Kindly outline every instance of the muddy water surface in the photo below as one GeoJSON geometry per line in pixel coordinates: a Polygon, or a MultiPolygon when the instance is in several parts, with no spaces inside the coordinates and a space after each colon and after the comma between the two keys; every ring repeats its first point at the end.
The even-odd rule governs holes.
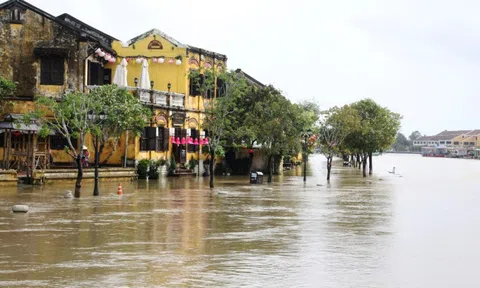
{"type": "Polygon", "coordinates": [[[375,176],[364,179],[357,169],[340,167],[339,162],[335,163],[331,184],[325,182],[325,162],[322,156],[312,156],[306,186],[303,181],[300,168],[277,177],[272,185],[250,186],[246,177],[218,177],[216,190],[210,191],[207,180],[189,179],[163,179],[159,181],[123,183],[124,196],[118,198],[116,183],[102,184],[100,197],[91,197],[93,186],[85,185],[81,199],[64,199],[62,193],[73,185],[52,185],[41,187],[0,188],[0,286],[11,287],[302,287],[478,287],[477,266],[480,259],[480,196],[480,161],[470,160],[422,158],[416,155],[384,155],[375,157],[375,176]],[[10,209],[12,204],[27,204],[32,208],[28,214],[13,214],[10,209]],[[396,175],[388,173],[394,165],[396,169],[396,175]]]}

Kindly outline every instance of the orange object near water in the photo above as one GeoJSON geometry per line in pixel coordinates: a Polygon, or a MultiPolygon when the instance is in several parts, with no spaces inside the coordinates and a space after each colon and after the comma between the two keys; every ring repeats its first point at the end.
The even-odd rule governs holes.
{"type": "Polygon", "coordinates": [[[118,187],[117,193],[118,195],[122,195],[123,194],[123,190],[121,184],[119,184],[118,187]]]}

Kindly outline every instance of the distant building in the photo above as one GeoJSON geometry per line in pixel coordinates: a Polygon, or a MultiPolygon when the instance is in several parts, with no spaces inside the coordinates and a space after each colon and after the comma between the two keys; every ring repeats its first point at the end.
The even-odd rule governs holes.
{"type": "Polygon", "coordinates": [[[436,146],[457,147],[472,148],[480,146],[480,141],[478,141],[480,136],[480,130],[462,130],[448,131],[446,130],[444,131],[432,136],[426,136],[418,138],[418,139],[412,142],[415,147],[432,147],[436,146]]]}

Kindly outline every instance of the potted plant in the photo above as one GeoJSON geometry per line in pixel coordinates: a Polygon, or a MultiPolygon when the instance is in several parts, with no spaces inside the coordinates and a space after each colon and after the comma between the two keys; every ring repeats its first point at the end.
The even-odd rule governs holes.
{"type": "Polygon", "coordinates": [[[159,175],[159,161],[155,161],[151,160],[149,169],[148,174],[149,179],[158,179],[159,175]]]}
{"type": "Polygon", "coordinates": [[[160,158],[162,159],[158,160],[159,170],[159,174],[162,176],[166,176],[168,174],[167,161],[165,158],[160,158]]]}
{"type": "Polygon", "coordinates": [[[226,167],[225,170],[225,174],[226,176],[230,176],[232,172],[232,169],[230,167],[226,167]]]}
{"type": "Polygon", "coordinates": [[[177,167],[176,160],[175,162],[175,157],[172,153],[171,157],[168,167],[168,176],[171,176],[175,175],[177,167]]]}
{"type": "Polygon", "coordinates": [[[188,163],[188,167],[190,170],[194,170],[197,164],[195,159],[194,158],[192,154],[190,161],[188,163]]]}
{"type": "Polygon", "coordinates": [[[147,178],[150,166],[150,160],[146,159],[143,159],[139,161],[137,165],[137,170],[138,178],[141,179],[145,179],[147,178]]]}

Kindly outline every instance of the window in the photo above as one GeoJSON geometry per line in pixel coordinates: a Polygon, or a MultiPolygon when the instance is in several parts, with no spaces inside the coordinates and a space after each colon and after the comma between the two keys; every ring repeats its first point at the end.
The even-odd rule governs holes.
{"type": "Polygon", "coordinates": [[[470,145],[475,145],[475,143],[474,142],[470,142],[470,145]]]}
{"type": "Polygon", "coordinates": [[[148,49],[154,50],[155,49],[159,50],[163,49],[163,46],[160,41],[156,40],[152,40],[148,45],[148,49]]]}
{"type": "Polygon", "coordinates": [[[156,148],[157,151],[168,151],[169,149],[169,129],[164,127],[158,127],[158,136],[156,139],[157,143],[156,148]]]}
{"type": "Polygon", "coordinates": [[[446,144],[452,144],[452,142],[450,141],[446,141],[446,144]]]}
{"type": "Polygon", "coordinates": [[[221,97],[225,96],[226,92],[226,84],[224,80],[219,78],[217,78],[217,97],[221,97]]]}
{"type": "Polygon", "coordinates": [[[190,96],[197,96],[201,94],[200,87],[202,84],[203,86],[203,75],[199,75],[201,76],[190,78],[190,82],[189,93],[190,96]]]}
{"type": "Polygon", "coordinates": [[[440,141],[440,144],[445,144],[445,141],[440,141]]]}
{"type": "Polygon", "coordinates": [[[459,145],[459,142],[455,141],[454,144],[455,145],[459,145]]]}
{"type": "Polygon", "coordinates": [[[25,10],[21,8],[13,6],[10,10],[10,21],[11,23],[20,24],[23,22],[25,14],[25,10]]]}
{"type": "MultiPolygon", "coordinates": [[[[69,147],[68,140],[62,135],[54,135],[50,136],[50,148],[53,150],[63,150],[66,148],[64,147],[69,147]]],[[[78,147],[78,140],[76,139],[71,139],[72,144],[75,149],[79,148],[78,147]]]]}
{"type": "Polygon", "coordinates": [[[64,62],[64,58],[51,56],[52,57],[43,57],[41,60],[41,85],[64,85],[64,69],[65,71],[64,62]]]}

